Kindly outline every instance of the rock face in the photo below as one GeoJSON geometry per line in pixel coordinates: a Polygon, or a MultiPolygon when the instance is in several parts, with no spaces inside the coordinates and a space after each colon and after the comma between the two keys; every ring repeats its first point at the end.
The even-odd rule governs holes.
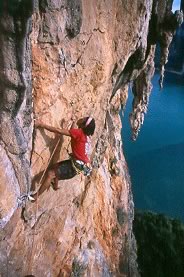
{"type": "Polygon", "coordinates": [[[166,65],[166,69],[172,71],[176,72],[183,75],[184,73],[184,22],[181,27],[181,28],[178,29],[170,47],[169,60],[168,64],[166,65]]]}
{"type": "Polygon", "coordinates": [[[0,101],[0,136],[1,184],[1,194],[0,198],[2,202],[0,212],[1,213],[0,224],[3,227],[17,208],[17,197],[29,191],[30,179],[30,158],[32,146],[32,131],[31,124],[32,120],[31,116],[32,110],[32,93],[31,64],[30,60],[31,54],[29,36],[31,29],[31,16],[34,8],[32,1],[19,1],[19,4],[13,1],[1,1],[0,6],[0,41],[1,45],[0,62],[0,80],[1,84],[0,101]]]}
{"type": "Polygon", "coordinates": [[[154,71],[153,59],[155,46],[159,29],[172,6],[170,1],[135,0],[131,1],[50,0],[30,1],[3,0],[0,5],[0,30],[1,52],[0,57],[1,105],[1,137],[0,150],[1,194],[0,221],[2,229],[0,235],[0,272],[2,276],[23,276],[31,274],[35,276],[138,276],[136,264],[135,241],[132,233],[133,205],[130,180],[126,163],[123,155],[120,132],[121,126],[119,115],[120,108],[125,106],[127,95],[127,86],[130,81],[134,81],[134,93],[135,97],[131,121],[134,137],[136,137],[147,108],[151,86],[150,81],[154,71]],[[93,152],[91,158],[94,171],[89,178],[79,175],[70,180],[59,182],[60,188],[57,192],[50,189],[41,196],[38,202],[33,204],[25,201],[31,185],[31,176],[37,188],[40,184],[40,180],[47,165],[59,160],[68,158],[67,150],[69,142],[67,138],[60,139],[43,130],[33,130],[33,117],[56,127],[69,127],[73,116],[78,118],[92,114],[96,121],[96,132],[92,139],[93,152]],[[56,143],[58,147],[52,156],[56,143]]]}

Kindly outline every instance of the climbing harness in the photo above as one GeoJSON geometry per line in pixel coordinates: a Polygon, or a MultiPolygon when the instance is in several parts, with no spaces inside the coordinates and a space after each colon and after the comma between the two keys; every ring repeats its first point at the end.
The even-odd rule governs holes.
{"type": "Polygon", "coordinates": [[[91,168],[88,166],[86,165],[88,164],[84,164],[83,168],[83,172],[84,176],[90,176],[91,172],[92,172],[92,168],[91,168]]]}
{"type": "Polygon", "coordinates": [[[80,164],[77,165],[77,163],[73,158],[69,158],[71,159],[72,166],[76,172],[78,176],[82,171],[82,165],[80,164]]]}
{"type": "Polygon", "coordinates": [[[71,153],[69,154],[72,165],[75,170],[77,174],[83,173],[84,175],[85,176],[89,176],[91,173],[92,169],[85,163],[83,161],[74,159],[74,158],[71,153]]]}

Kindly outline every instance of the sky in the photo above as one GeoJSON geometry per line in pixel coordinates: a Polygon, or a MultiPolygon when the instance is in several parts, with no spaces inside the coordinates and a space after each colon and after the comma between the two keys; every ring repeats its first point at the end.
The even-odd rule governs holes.
{"type": "Polygon", "coordinates": [[[180,10],[180,0],[174,0],[172,9],[173,11],[178,10],[180,10]]]}

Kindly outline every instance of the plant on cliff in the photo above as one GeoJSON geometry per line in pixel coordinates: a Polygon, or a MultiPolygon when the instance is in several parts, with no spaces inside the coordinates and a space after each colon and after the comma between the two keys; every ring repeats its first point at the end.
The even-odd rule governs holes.
{"type": "Polygon", "coordinates": [[[163,215],[146,212],[145,213],[137,212],[135,216],[134,223],[134,233],[136,237],[138,249],[138,261],[141,277],[180,277],[184,276],[184,225],[178,220],[174,219],[170,219],[163,215]]]}
{"type": "Polygon", "coordinates": [[[86,267],[85,265],[81,263],[75,258],[72,264],[72,270],[71,277],[82,277],[86,268],[86,267]]]}

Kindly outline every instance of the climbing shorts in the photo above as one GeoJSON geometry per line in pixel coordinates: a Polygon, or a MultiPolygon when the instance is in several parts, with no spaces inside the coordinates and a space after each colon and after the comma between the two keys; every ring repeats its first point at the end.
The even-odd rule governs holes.
{"type": "Polygon", "coordinates": [[[65,160],[57,163],[52,166],[51,167],[50,169],[54,170],[56,175],[56,178],[59,180],[71,179],[72,178],[76,175],[82,173],[86,176],[89,176],[91,172],[91,168],[90,168],[83,162],[79,160],[75,160],[75,159],[71,157],[71,159],[65,160]]]}
{"type": "Polygon", "coordinates": [[[59,180],[71,179],[72,178],[76,175],[77,175],[77,172],[73,166],[72,163],[71,159],[67,160],[65,160],[57,163],[50,167],[52,168],[49,169],[53,169],[55,172],[56,176],[58,179],[59,180]]]}

